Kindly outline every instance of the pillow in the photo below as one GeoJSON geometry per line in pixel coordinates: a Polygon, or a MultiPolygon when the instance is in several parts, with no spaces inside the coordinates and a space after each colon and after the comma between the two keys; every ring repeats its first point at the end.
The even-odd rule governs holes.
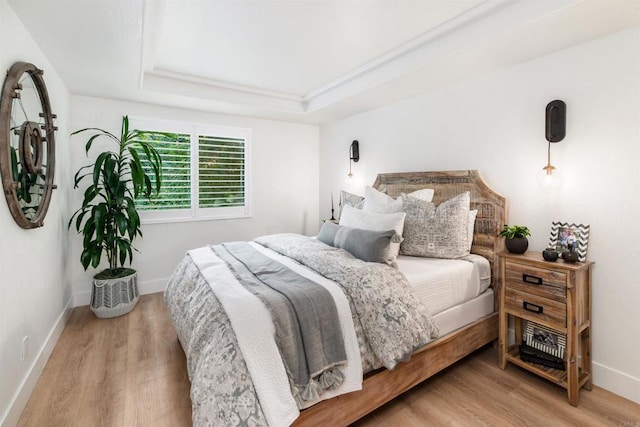
{"type": "Polygon", "coordinates": [[[424,188],[426,189],[417,190],[408,194],[408,196],[414,197],[428,202],[431,202],[433,198],[434,194],[434,190],[432,189],[424,188]]]}
{"type": "Polygon", "coordinates": [[[400,197],[394,200],[393,198],[377,190],[370,186],[365,186],[365,194],[363,210],[365,211],[379,213],[394,213],[402,211],[402,198],[400,197]]]}
{"type": "MultiPolygon", "coordinates": [[[[400,236],[402,236],[406,214],[402,212],[388,214],[369,212],[357,209],[347,205],[343,208],[340,219],[340,225],[349,227],[375,231],[381,231],[394,230],[400,236]]],[[[391,255],[395,261],[400,249],[399,243],[391,243],[391,255]]]]}
{"type": "Polygon", "coordinates": [[[401,236],[397,234],[395,230],[379,231],[373,231],[337,225],[327,220],[323,225],[317,237],[318,240],[335,247],[343,249],[347,251],[357,258],[367,262],[375,262],[393,265],[396,256],[392,252],[391,244],[401,242],[401,236]]]}
{"type": "Polygon", "coordinates": [[[477,208],[469,211],[468,224],[468,243],[469,253],[471,250],[473,239],[475,224],[475,220],[478,212],[477,208]]]}
{"type": "Polygon", "coordinates": [[[347,192],[342,189],[340,196],[340,212],[338,218],[341,216],[343,207],[346,206],[350,206],[354,207],[358,209],[362,209],[364,204],[364,197],[347,192]]]}
{"type": "Polygon", "coordinates": [[[404,240],[401,245],[401,253],[407,255],[440,258],[459,258],[469,254],[468,234],[469,230],[469,213],[470,197],[469,192],[465,192],[437,206],[433,203],[422,200],[406,195],[402,195],[404,210],[407,215],[404,230],[404,240]]]}

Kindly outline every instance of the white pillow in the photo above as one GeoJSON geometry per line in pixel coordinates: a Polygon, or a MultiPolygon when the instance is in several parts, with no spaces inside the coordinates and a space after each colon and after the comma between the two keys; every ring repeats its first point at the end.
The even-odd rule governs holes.
{"type": "Polygon", "coordinates": [[[363,209],[365,211],[379,213],[396,213],[402,211],[403,202],[401,196],[394,200],[393,198],[377,190],[370,186],[365,186],[365,197],[363,209]]]}
{"type": "MultiPolygon", "coordinates": [[[[382,231],[395,230],[398,236],[402,236],[406,214],[401,212],[387,214],[381,213],[369,212],[355,208],[346,204],[342,210],[339,225],[344,226],[375,231],[382,231]]],[[[390,253],[393,263],[399,253],[400,243],[391,243],[390,253]]]]}
{"type": "Polygon", "coordinates": [[[434,190],[433,189],[425,188],[426,189],[417,190],[406,195],[423,200],[429,202],[431,202],[433,198],[434,194],[434,190]]]}
{"type": "Polygon", "coordinates": [[[473,238],[474,233],[475,221],[478,211],[477,209],[474,209],[469,211],[468,224],[468,243],[469,251],[471,251],[472,244],[473,238]]]}

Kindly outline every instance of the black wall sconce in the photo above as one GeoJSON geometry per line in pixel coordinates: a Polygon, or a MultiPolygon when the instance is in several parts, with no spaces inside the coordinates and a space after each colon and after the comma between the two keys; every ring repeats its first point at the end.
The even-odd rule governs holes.
{"type": "Polygon", "coordinates": [[[358,162],[360,158],[359,149],[359,143],[357,140],[353,140],[353,141],[350,146],[349,151],[350,158],[349,163],[349,169],[348,178],[350,181],[353,177],[351,166],[352,166],[352,162],[358,162]]]}
{"type": "Polygon", "coordinates": [[[546,106],[545,119],[545,136],[548,142],[548,160],[547,165],[542,169],[546,171],[546,175],[550,176],[555,167],[551,165],[550,158],[550,149],[551,143],[557,143],[564,139],[566,132],[566,104],[561,100],[553,100],[546,106]]]}

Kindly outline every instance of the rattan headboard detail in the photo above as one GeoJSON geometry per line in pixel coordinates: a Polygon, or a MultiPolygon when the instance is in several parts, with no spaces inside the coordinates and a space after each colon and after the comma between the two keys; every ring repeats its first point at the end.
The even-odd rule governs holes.
{"type": "Polygon", "coordinates": [[[479,209],[475,224],[474,237],[471,252],[485,257],[490,261],[492,268],[492,286],[499,279],[499,267],[496,256],[504,248],[503,239],[498,237],[498,233],[507,222],[508,208],[507,199],[490,188],[477,170],[469,170],[465,171],[441,171],[394,173],[378,174],[373,187],[395,198],[402,193],[406,193],[425,188],[434,189],[434,195],[433,202],[438,204],[466,191],[470,191],[471,209],[479,209]]]}

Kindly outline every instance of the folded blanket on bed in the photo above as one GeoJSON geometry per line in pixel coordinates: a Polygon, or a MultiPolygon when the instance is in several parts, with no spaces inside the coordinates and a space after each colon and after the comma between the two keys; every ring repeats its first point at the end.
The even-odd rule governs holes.
{"type": "Polygon", "coordinates": [[[259,238],[254,241],[260,244],[297,261],[339,284],[354,304],[367,341],[380,362],[388,369],[393,369],[399,362],[407,360],[416,349],[421,347],[438,335],[438,330],[428,311],[415,296],[405,277],[395,269],[379,263],[368,263],[353,257],[344,251],[299,234],[279,234],[259,238]]]}
{"type": "Polygon", "coordinates": [[[290,425],[300,413],[291,394],[288,377],[273,337],[275,333],[269,312],[259,299],[241,286],[235,286],[235,278],[223,260],[216,256],[209,246],[190,251],[176,271],[165,293],[165,300],[173,317],[174,324],[187,358],[187,364],[192,385],[193,426],[224,425],[290,425]],[[181,282],[183,289],[171,287],[174,278],[181,282]],[[189,311],[186,317],[175,317],[177,310],[189,311]],[[178,299],[173,298],[186,290],[186,298],[178,299]],[[189,292],[192,284],[197,286],[189,292]]]}
{"type": "Polygon", "coordinates": [[[276,340],[286,368],[294,385],[292,392],[297,401],[315,401],[324,390],[337,388],[345,378],[339,368],[347,362],[342,332],[335,303],[330,293],[322,286],[298,274],[276,261],[259,252],[246,242],[233,242],[211,247],[214,252],[228,264],[239,283],[261,300],[271,313],[276,329],[276,340]]]}

